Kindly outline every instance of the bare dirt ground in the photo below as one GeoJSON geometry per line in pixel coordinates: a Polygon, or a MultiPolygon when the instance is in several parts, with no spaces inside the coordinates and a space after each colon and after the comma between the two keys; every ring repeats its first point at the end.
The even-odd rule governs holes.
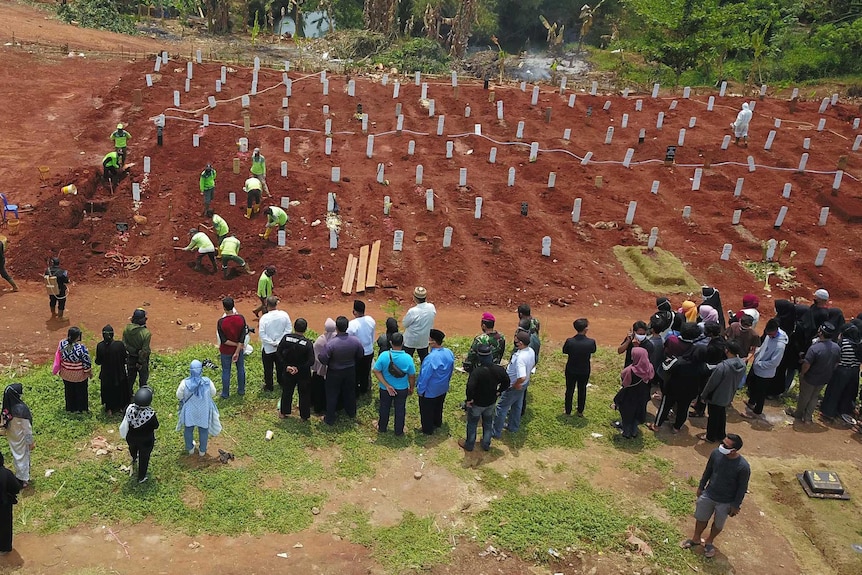
{"type": "MultiPolygon", "coordinates": [[[[289,105],[291,154],[283,154],[281,87],[252,98],[251,123],[277,126],[252,130],[249,146],[261,146],[267,156],[271,191],[301,203],[290,208],[288,249],[260,242],[261,216],[248,222],[227,201],[228,191],[238,192],[248,169],[248,156],[237,156],[235,140],[243,135],[239,102],[223,103],[203,111],[220,65],[196,65],[191,94],[184,93],[185,62],[171,60],[148,91],[143,75],[152,72],[152,60],[70,58],[58,49],[155,52],[172,44],[64,26],[32,8],[1,0],[4,42],[24,41],[0,51],[0,101],[10,104],[0,116],[0,187],[19,205],[29,204],[18,235],[9,235],[9,268],[21,282],[22,292],[0,294],[0,338],[4,365],[46,360],[68,325],[80,324],[96,334],[105,322],[121,327],[136,306],[149,309],[156,348],[164,351],[211,339],[220,296],[237,295],[244,314],[252,309],[255,278],[222,279],[193,273],[186,255],[173,253],[201,210],[196,178],[206,161],[213,161],[219,173],[216,206],[228,219],[254,269],[275,261],[277,291],[293,317],[305,316],[316,330],[327,316],[349,315],[351,299],[339,290],[347,252],[381,238],[380,287],[365,296],[380,324],[393,300],[405,313],[412,285],[425,284],[439,309],[438,325],[448,333],[476,334],[481,311],[493,311],[506,335],[514,329],[516,304],[529,301],[554,346],[570,335],[571,321],[582,314],[593,319],[591,334],[605,345],[617,344],[633,320],[648,317],[653,295],[639,292],[610,253],[611,246],[644,243],[636,228],[622,224],[629,199],[639,201],[635,225],[660,228],[660,245],[678,255],[699,281],[720,287],[727,308],[736,308],[744,292],[758,293],[769,317],[769,297],[808,296],[815,287],[828,287],[835,305],[854,315],[859,309],[856,276],[862,260],[854,214],[860,214],[859,154],[851,152],[857,107],[843,102],[825,112],[826,130],[817,132],[818,102],[802,102],[792,115],[785,100],[758,100],[749,148],[718,149],[742,98],[719,98],[715,112],[705,112],[707,93],[669,107],[673,96],[591,96],[579,91],[575,108],[545,86],[537,107],[515,85],[497,89],[507,116],[501,123],[481,86],[462,85],[457,100],[447,81],[432,80],[428,93],[446,119],[446,134],[468,133],[480,122],[486,135],[501,142],[514,142],[518,120],[526,123],[524,142],[539,141],[542,148],[594,153],[594,160],[620,162],[629,147],[635,148],[634,161],[660,159],[692,116],[698,116],[672,168],[657,162],[625,168],[616,164],[582,164],[566,154],[545,152],[532,164],[524,147],[495,144],[483,139],[391,134],[376,138],[373,160],[365,158],[365,136],[351,115],[359,101],[370,115],[372,134],[395,129],[393,87],[356,77],[358,98],[346,96],[346,77],[330,77],[330,97],[323,98],[319,80],[292,73],[294,94],[289,105]],[[760,259],[760,240],[786,239],[797,254],[799,288],[767,291],[737,264],[740,258],[760,259]],[[109,148],[108,135],[119,120],[130,124],[132,172],[114,195],[94,178],[97,165],[109,148]],[[38,280],[48,256],[59,254],[73,277],[67,324],[48,320],[47,299],[38,280]],[[113,224],[133,217],[130,182],[141,182],[143,155],[151,156],[154,168],[138,212],[149,220],[123,239],[113,224]],[[323,215],[328,190],[337,192],[343,223],[339,249],[330,254],[325,227],[309,225],[323,215]],[[184,112],[165,112],[189,120],[234,123],[204,128],[191,121],[169,119],[164,148],[157,147],[151,117],[171,107],[173,90],[181,90],[184,112]],[[840,155],[849,157],[839,197],[830,196],[832,174],[795,172],[805,136],[812,138],[808,170],[833,171],[840,155]],[[103,255],[110,248],[151,258],[139,271],[122,272],[103,255]],[[323,104],[331,106],[334,154],[323,155],[324,135],[296,129],[324,130],[323,104]],[[693,166],[711,160],[699,192],[690,192],[693,166]],[[775,117],[783,120],[771,152],[762,147],[775,117]],[[405,252],[391,252],[392,231],[405,229],[405,252]],[[815,225],[824,200],[834,207],[826,229],[815,225]],[[573,198],[583,197],[582,225],[570,223],[573,198]],[[785,225],[778,232],[771,226],[780,205],[790,207],[785,225]],[[452,251],[439,248],[447,224],[455,229],[452,251]],[[813,268],[813,258],[820,247],[828,247],[827,267],[813,268]],[[435,212],[425,212],[424,189],[435,188],[435,212]],[[744,231],[729,225],[733,209],[743,209],[744,231]],[[539,256],[544,235],[552,236],[552,259],[539,256]],[[60,187],[75,182],[82,191],[75,197],[61,197],[60,187]],[[375,183],[376,163],[384,162],[388,187],[375,183]],[[735,245],[730,263],[717,259],[725,241],[735,245]],[[474,197],[484,197],[483,220],[473,220],[474,197]],[[393,217],[382,216],[383,194],[393,197],[393,217]],[[414,186],[415,164],[425,165],[424,185],[414,186]],[[132,90],[144,90],[142,108],[132,109],[132,90]],[[732,197],[737,177],[746,177],[742,198],[732,197]],[[351,181],[328,182],[334,165],[351,181]],[[507,167],[517,168],[516,187],[506,186],[507,167]],[[468,168],[468,187],[458,187],[458,168],[468,168]],[[683,205],[692,205],[694,215],[686,225],[680,218],[683,205]],[[502,254],[491,254],[490,240],[502,236],[502,254]],[[759,164],[755,172],[729,162],[745,164],[748,154],[759,164]],[[616,126],[613,144],[603,145],[607,126],[616,126]],[[664,130],[654,130],[657,112],[666,112],[664,130]],[[498,148],[497,165],[486,162],[492,144],[498,148]],[[547,190],[548,172],[557,172],[557,188],[547,190]],[[607,230],[588,225],[613,220],[619,227],[607,230]],[[454,159],[445,159],[446,140],[454,141],[454,159]],[[289,161],[289,178],[278,175],[281,160],[289,161]],[[784,182],[792,183],[791,199],[780,197],[784,182]],[[406,156],[408,140],[416,140],[416,157],[406,156]],[[40,182],[38,165],[49,166],[47,182],[40,182]],[[652,180],[662,181],[658,196],[648,193],[652,180]],[[241,160],[240,175],[230,173],[234,156],[241,160]],[[639,128],[648,130],[645,144],[636,144],[639,128]],[[543,122],[546,107],[554,108],[552,124],[543,122]],[[574,130],[571,142],[560,139],[565,127],[574,130]],[[529,201],[529,216],[520,216],[520,202],[529,201]],[[27,42],[54,45],[57,50],[26,46],[27,42]],[[201,135],[201,148],[192,148],[192,133],[201,135]],[[643,112],[635,112],[635,98],[643,98],[643,112]],[[603,188],[593,186],[596,175],[604,176],[603,188]],[[629,115],[628,128],[620,128],[623,112],[629,115]],[[420,231],[429,241],[413,241],[420,231]]],[[[313,531],[256,538],[189,537],[161,532],[151,526],[91,526],[52,536],[22,535],[0,569],[53,575],[97,566],[120,573],[238,572],[380,573],[364,548],[313,531]]],[[[746,451],[764,476],[776,465],[771,458],[788,453],[814,463],[846,460],[860,448],[843,430],[818,426],[799,431],[788,425],[775,404],[767,409],[774,423],[753,426],[731,415],[729,429],[746,434],[746,451]]],[[[799,573],[793,526],[776,532],[767,482],[754,487],[751,505],[728,528],[727,543],[738,537],[728,573],[799,573]]],[[[478,558],[479,547],[459,543],[452,565],[435,568],[432,573],[526,573],[533,568],[515,559],[478,558]]],[[[706,453],[694,443],[694,427],[658,451],[685,473],[699,475],[706,453]]],[[[434,491],[417,493],[407,484],[393,494],[403,511],[425,506],[439,513],[451,478],[441,471],[434,491]]],[[[419,88],[404,78],[401,97],[406,129],[436,134],[436,122],[418,102],[419,88]]],[[[628,572],[605,557],[574,566],[556,565],[555,572],[628,572]]],[[[237,98],[248,90],[252,71],[236,68],[218,99],[237,98]]],[[[551,456],[510,452],[488,465],[534,467],[528,459],[551,456]]],[[[649,493],[649,477],[627,477],[632,493],[649,493]]],[[[261,89],[281,82],[281,72],[261,70],[261,89]]],[[[367,500],[365,484],[341,497],[367,500]]],[[[374,508],[374,521],[392,523],[385,509],[374,508]]]]}

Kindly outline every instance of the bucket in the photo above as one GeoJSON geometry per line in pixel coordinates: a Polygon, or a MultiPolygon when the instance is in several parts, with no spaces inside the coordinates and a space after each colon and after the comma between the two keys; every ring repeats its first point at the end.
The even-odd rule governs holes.
{"type": "Polygon", "coordinates": [[[18,235],[18,228],[20,224],[20,220],[16,219],[8,219],[7,223],[9,235],[18,235]]]}
{"type": "Polygon", "coordinates": [[[248,151],[248,138],[242,138],[239,139],[238,145],[240,154],[241,153],[247,153],[248,151]]]}
{"type": "Polygon", "coordinates": [[[7,244],[7,240],[6,236],[2,235],[0,235],[0,243],[2,243],[5,248],[7,244]]]}
{"type": "Polygon", "coordinates": [[[72,184],[62,187],[62,193],[66,195],[76,195],[77,193],[77,188],[75,184],[72,184]]]}

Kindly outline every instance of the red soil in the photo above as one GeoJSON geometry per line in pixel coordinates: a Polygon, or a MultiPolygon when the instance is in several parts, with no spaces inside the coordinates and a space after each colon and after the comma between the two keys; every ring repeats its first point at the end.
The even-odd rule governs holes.
{"type": "MultiPolygon", "coordinates": [[[[190,94],[183,93],[186,62],[171,60],[148,90],[143,77],[154,70],[152,61],[113,65],[119,80],[99,65],[66,59],[42,79],[69,78],[90,87],[101,106],[80,106],[71,114],[81,128],[72,135],[54,134],[50,145],[65,158],[83,149],[78,161],[52,167],[51,185],[39,194],[13,194],[13,202],[34,204],[15,247],[32,258],[9,258],[13,273],[31,276],[48,256],[61,252],[63,263],[77,281],[91,281],[124,273],[98,252],[116,248],[126,255],[148,255],[151,261],[133,274],[140,282],[199,298],[254,292],[257,276],[238,276],[228,280],[191,271],[192,255],[171,249],[186,244],[188,228],[202,222],[198,175],[209,160],[218,171],[215,206],[244,244],[240,253],[256,271],[274,262],[292,301],[311,301],[338,296],[348,252],[381,238],[378,299],[407,298],[414,284],[428,285],[431,301],[503,306],[522,301],[543,305],[560,299],[581,309],[599,300],[619,305],[651,299],[635,288],[613,256],[611,246],[639,244],[633,229],[623,223],[629,200],[639,201],[634,223],[645,230],[660,227],[660,246],[676,254],[700,282],[716,285],[725,295],[725,307],[735,307],[744,292],[762,293],[762,285],[737,263],[743,259],[760,259],[761,243],[744,239],[730,224],[733,209],[743,209],[742,224],[759,240],[788,240],[802,286],[789,293],[773,288],[772,297],[804,296],[821,286],[829,288],[834,304],[854,313],[859,292],[847,270],[859,269],[862,259],[854,225],[841,220],[862,207],[862,185],[854,178],[861,158],[851,150],[856,107],[841,103],[825,112],[827,131],[816,132],[818,102],[801,102],[793,114],[785,100],[757,101],[749,147],[719,148],[743,98],[718,96],[715,111],[706,112],[707,95],[696,95],[669,111],[670,98],[652,99],[642,94],[643,111],[635,112],[635,96],[592,96],[579,92],[574,110],[567,106],[568,96],[544,90],[536,107],[516,86],[497,87],[497,98],[504,102],[505,121],[496,121],[496,108],[480,85],[462,83],[457,100],[447,80],[428,86],[438,114],[446,114],[445,136],[435,136],[437,123],[419,103],[420,88],[406,80],[396,101],[391,86],[356,77],[356,99],[346,95],[347,78],[329,76],[329,96],[323,96],[319,77],[291,72],[290,132],[283,132],[281,71],[260,70],[258,95],[251,97],[251,126],[250,143],[266,155],[272,203],[284,195],[301,203],[290,207],[287,248],[257,238],[265,218],[243,219],[245,195],[241,190],[251,160],[237,152],[237,140],[245,135],[239,97],[250,89],[252,70],[231,71],[220,95],[214,92],[220,64],[195,65],[190,94]],[[111,149],[108,135],[121,120],[133,135],[128,161],[135,164],[114,194],[95,177],[102,155],[111,149]],[[359,102],[371,118],[370,134],[396,130],[395,102],[403,103],[404,129],[432,135],[377,135],[373,159],[365,157],[366,138],[353,114],[359,102]],[[326,225],[309,225],[325,217],[326,193],[336,192],[343,222],[338,250],[329,251],[326,225]],[[149,220],[141,226],[132,222],[131,182],[143,182],[143,156],[152,157],[152,169],[139,212],[149,220]],[[473,135],[457,138],[448,135],[471,133],[477,123],[486,137],[513,143],[519,120],[526,122],[524,145],[497,145],[497,164],[487,163],[492,141],[473,135]],[[838,205],[830,195],[833,173],[840,155],[849,156],[838,205]],[[687,128],[685,145],[677,149],[675,166],[662,164],[666,145],[675,145],[680,127],[687,128]],[[534,140],[545,150],[566,150],[578,156],[594,152],[587,167],[569,153],[544,151],[530,164],[528,146],[534,140]],[[331,107],[333,154],[324,153],[324,105],[331,107]],[[812,138],[807,174],[795,173],[805,136],[812,138]],[[157,146],[153,117],[168,114],[164,147],[157,146]],[[816,226],[822,200],[832,200],[833,210],[826,228],[816,226]],[[713,165],[704,171],[700,192],[691,192],[691,177],[707,158],[713,165]],[[762,148],[774,118],[783,118],[771,151],[762,148]],[[392,234],[397,228],[405,231],[404,252],[392,252],[392,234]],[[570,222],[574,198],[584,198],[580,225],[570,222]],[[820,247],[829,247],[826,266],[816,269],[812,263],[820,247]],[[424,188],[435,190],[435,212],[425,211],[424,188]],[[781,230],[772,227],[780,205],[790,209],[781,230]],[[454,227],[452,250],[442,250],[444,227],[454,227]],[[552,237],[552,258],[541,257],[541,237],[552,237]],[[384,162],[388,187],[375,182],[377,162],[384,162]],[[722,244],[734,244],[731,262],[719,261],[722,244]],[[474,198],[484,197],[482,220],[473,219],[474,198]],[[340,165],[345,182],[329,183],[331,167],[340,165]],[[76,182],[79,195],[62,197],[60,186],[76,182]],[[383,217],[383,195],[393,197],[392,217],[383,217]],[[182,92],[182,112],[171,110],[174,89],[182,92]],[[130,236],[121,239],[114,223],[130,222],[130,236]],[[741,199],[732,197],[737,177],[746,178],[741,199]],[[628,147],[636,149],[630,169],[620,164],[628,147]],[[619,229],[595,229],[588,224],[615,220],[619,229]],[[415,186],[415,165],[424,165],[424,185],[415,186]],[[457,186],[460,167],[468,168],[468,187],[457,186]],[[492,254],[491,237],[503,237],[502,253],[492,254]],[[515,187],[506,187],[508,167],[517,168],[515,187]],[[131,107],[135,89],[143,90],[143,107],[131,107]],[[612,145],[603,144],[607,126],[616,126],[612,145]],[[692,219],[686,224],[680,214],[684,205],[692,206],[692,219]],[[446,141],[454,141],[454,159],[445,159],[446,141]],[[556,189],[547,189],[548,172],[557,173],[556,189]],[[663,130],[654,129],[659,111],[666,112],[663,130]],[[230,123],[234,126],[199,125],[204,112],[212,123],[230,123]],[[216,109],[205,108],[208,95],[220,98],[216,109]],[[793,185],[790,199],[780,196],[785,181],[793,185]],[[280,177],[280,161],[289,162],[289,178],[280,177]],[[745,164],[751,154],[759,167],[751,174],[745,164]],[[283,154],[283,137],[291,136],[291,153],[283,154]],[[240,174],[232,174],[232,158],[241,158],[240,174]],[[662,181],[658,195],[649,193],[652,180],[662,181]],[[416,156],[405,153],[410,139],[416,141],[416,156]],[[565,127],[574,131],[572,142],[561,140],[565,127]],[[237,192],[237,207],[228,206],[229,191],[237,192]],[[637,144],[638,129],[646,128],[646,142],[637,144]],[[521,202],[529,202],[529,216],[520,216],[521,202]],[[544,122],[547,107],[554,109],[551,124],[544,122]],[[199,149],[192,146],[192,134],[201,134],[199,149]],[[600,174],[605,182],[599,190],[592,182],[600,174]],[[628,128],[621,128],[622,113],[629,114],[628,128]],[[689,117],[697,116],[697,127],[688,130],[689,117]],[[413,242],[420,231],[429,241],[413,242]]],[[[14,52],[0,64],[5,75],[27,76],[26,56],[14,52]]],[[[26,92],[26,107],[57,98],[58,94],[33,88],[26,92]]]]}

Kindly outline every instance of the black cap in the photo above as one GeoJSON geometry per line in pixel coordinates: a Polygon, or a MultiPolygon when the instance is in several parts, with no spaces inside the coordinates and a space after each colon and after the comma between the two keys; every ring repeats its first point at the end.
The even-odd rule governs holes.
{"type": "Polygon", "coordinates": [[[492,349],[490,345],[486,344],[481,344],[477,346],[477,353],[479,357],[490,356],[492,353],[492,349]]]}
{"type": "Polygon", "coordinates": [[[836,327],[832,323],[827,321],[820,325],[820,331],[824,337],[828,338],[832,338],[836,335],[837,331],[836,327]]]}
{"type": "Polygon", "coordinates": [[[442,343],[445,337],[445,333],[440,330],[436,329],[431,329],[429,334],[429,338],[435,341],[438,345],[442,343]]]}

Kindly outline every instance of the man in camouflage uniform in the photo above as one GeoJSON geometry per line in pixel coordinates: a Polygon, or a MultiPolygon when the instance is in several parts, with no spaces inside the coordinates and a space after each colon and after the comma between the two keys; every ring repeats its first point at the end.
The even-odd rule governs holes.
{"type": "Polygon", "coordinates": [[[530,321],[530,333],[539,336],[540,326],[539,320],[531,315],[531,307],[527,304],[520,304],[517,310],[519,321],[526,319],[530,321]]]}
{"type": "Polygon", "coordinates": [[[475,366],[479,365],[479,361],[478,350],[479,346],[485,344],[490,346],[491,350],[492,362],[499,365],[505,352],[505,337],[495,329],[495,318],[489,311],[482,314],[481,325],[482,333],[476,336],[473,341],[463,364],[464,371],[471,372],[475,366]]]}

